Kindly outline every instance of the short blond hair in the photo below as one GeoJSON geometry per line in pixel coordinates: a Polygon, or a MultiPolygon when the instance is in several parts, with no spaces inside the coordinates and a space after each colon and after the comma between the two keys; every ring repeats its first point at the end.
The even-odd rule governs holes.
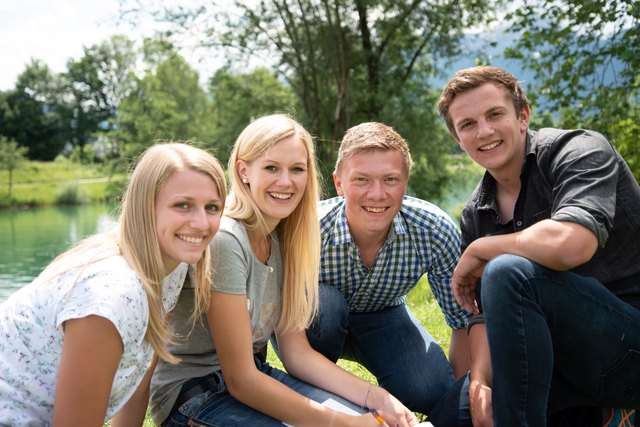
{"type": "Polygon", "coordinates": [[[348,129],[343,138],[338,153],[335,169],[335,173],[340,177],[345,162],[356,154],[377,150],[388,151],[397,151],[402,155],[405,168],[408,176],[413,166],[413,162],[407,142],[391,127],[382,123],[374,122],[365,122],[348,129]]]}

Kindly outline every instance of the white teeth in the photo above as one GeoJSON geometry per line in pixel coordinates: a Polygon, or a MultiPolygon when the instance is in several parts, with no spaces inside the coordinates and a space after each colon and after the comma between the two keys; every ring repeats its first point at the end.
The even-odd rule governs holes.
{"type": "Polygon", "coordinates": [[[492,149],[500,145],[501,143],[501,141],[497,141],[497,142],[487,145],[484,146],[479,148],[480,151],[487,151],[492,149]]]}
{"type": "Polygon", "coordinates": [[[382,207],[365,207],[366,210],[373,213],[380,213],[384,212],[386,208],[382,207]]]}
{"type": "Polygon", "coordinates": [[[286,200],[290,198],[291,198],[292,195],[291,194],[281,193],[270,193],[271,196],[278,199],[282,200],[286,200]]]}
{"type": "Polygon", "coordinates": [[[179,235],[178,237],[182,240],[187,241],[185,242],[196,244],[200,243],[205,239],[202,237],[191,237],[183,235],[179,235]]]}

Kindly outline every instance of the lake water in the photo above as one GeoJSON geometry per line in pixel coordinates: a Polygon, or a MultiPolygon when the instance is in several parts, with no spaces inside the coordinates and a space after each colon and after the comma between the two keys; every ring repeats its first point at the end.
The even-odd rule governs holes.
{"type": "MultiPolygon", "coordinates": [[[[14,211],[0,211],[0,302],[21,287],[33,280],[51,260],[81,239],[111,226],[115,217],[115,208],[110,205],[89,205],[84,206],[38,208],[14,211]]],[[[446,192],[448,199],[440,205],[452,216],[451,208],[461,203],[470,192],[474,184],[471,180],[464,188],[455,188],[446,192]]]]}
{"type": "Polygon", "coordinates": [[[17,289],[32,281],[52,259],[83,238],[113,225],[114,207],[109,205],[88,205],[90,206],[54,207],[12,211],[0,211],[0,301],[4,300],[17,289]]]}

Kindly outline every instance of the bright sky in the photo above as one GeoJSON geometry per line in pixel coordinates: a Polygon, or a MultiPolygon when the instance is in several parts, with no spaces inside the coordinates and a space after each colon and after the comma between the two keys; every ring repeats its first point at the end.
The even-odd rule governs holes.
{"type": "MultiPolygon", "coordinates": [[[[82,48],[101,42],[118,31],[115,23],[118,10],[118,0],[1,0],[0,5],[0,90],[7,90],[15,86],[17,76],[23,71],[32,58],[39,59],[45,63],[55,72],[63,72],[66,68],[66,63],[69,58],[80,58],[83,52],[82,48]]],[[[132,34],[128,28],[122,27],[121,32],[132,34]]]]}
{"type": "MultiPolygon", "coordinates": [[[[129,23],[117,24],[119,0],[0,0],[0,91],[15,87],[17,76],[22,73],[32,58],[41,60],[55,73],[65,72],[67,60],[71,58],[78,59],[83,56],[83,48],[106,41],[112,34],[123,34],[133,40],[138,41],[144,36],[152,36],[155,25],[149,22],[137,25],[134,29],[129,23]]],[[[191,50],[180,53],[201,73],[201,79],[209,77],[219,66],[218,61],[204,61],[191,50]]],[[[183,5],[190,1],[180,0],[183,5]]]]}

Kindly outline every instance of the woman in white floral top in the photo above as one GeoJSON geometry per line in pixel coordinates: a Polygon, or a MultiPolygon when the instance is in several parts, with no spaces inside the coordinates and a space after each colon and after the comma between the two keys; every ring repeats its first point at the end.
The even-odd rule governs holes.
{"type": "Polygon", "coordinates": [[[170,340],[165,315],[175,304],[190,265],[192,265],[191,278],[196,288],[197,302],[194,319],[207,308],[210,283],[210,256],[208,244],[218,228],[226,194],[225,178],[219,162],[207,152],[183,143],[167,143],[154,145],[143,154],[133,172],[124,196],[118,226],[113,230],[90,237],[57,258],[30,284],[22,288],[0,305],[0,425],[21,426],[64,425],[100,426],[111,417],[113,426],[127,423],[141,425],[145,415],[153,355],[165,361],[174,363],[178,360],[164,346],[170,340]]]}

